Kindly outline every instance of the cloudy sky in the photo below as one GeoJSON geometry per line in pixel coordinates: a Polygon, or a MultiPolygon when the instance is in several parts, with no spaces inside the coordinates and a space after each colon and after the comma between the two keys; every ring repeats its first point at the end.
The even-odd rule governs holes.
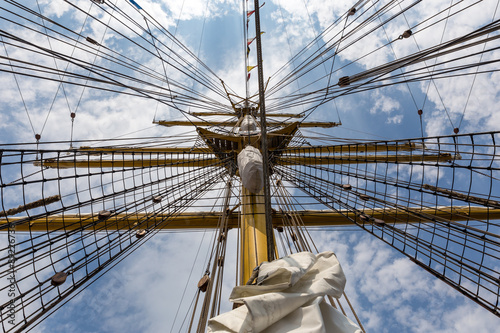
{"type": "MultiPolygon", "coordinates": [[[[157,91],[163,83],[139,72],[141,64],[161,74],[165,71],[172,80],[227,106],[228,101],[171,67],[164,68],[152,48],[142,48],[141,38],[152,38],[141,30],[145,26],[143,14],[153,18],[202,60],[211,71],[210,77],[222,79],[238,96],[245,96],[245,54],[241,1],[229,0],[138,0],[141,12],[127,0],[108,0],[100,7],[87,0],[39,0],[25,6],[63,23],[70,30],[98,41],[104,52],[112,50],[135,61],[135,67],[126,68],[103,57],[92,58],[92,53],[62,42],[37,40],[36,34],[5,19],[0,21],[0,28],[29,41],[36,41],[43,47],[53,48],[87,62],[113,69],[150,82],[157,86],[136,85],[157,91]],[[138,24],[125,26],[108,15],[119,9],[138,24]],[[90,12],[92,20],[71,3],[90,12]],[[115,29],[106,29],[97,19],[110,24],[115,29]]],[[[269,0],[261,10],[264,75],[272,87],[287,73],[320,47],[328,47],[345,26],[353,33],[335,47],[342,50],[335,60],[332,83],[343,76],[356,74],[451,39],[497,19],[495,0],[475,1],[441,0],[416,2],[415,6],[366,37],[362,35],[382,22],[377,18],[358,31],[354,29],[362,20],[330,25],[355,4],[370,12],[385,5],[391,1],[373,1],[269,0]],[[406,40],[398,38],[410,26],[415,34],[406,40]],[[310,45],[303,56],[286,63],[306,46],[310,45]],[[318,41],[311,42],[321,31],[326,31],[318,41]]],[[[196,283],[205,269],[212,231],[158,234],[36,328],[35,332],[176,332],[187,328],[186,312],[192,302],[196,283]]],[[[374,237],[352,229],[312,230],[313,238],[321,251],[331,250],[336,252],[347,276],[347,293],[368,332],[494,332],[499,324],[497,318],[434,278],[374,237]]],[[[476,68],[462,71],[471,75],[447,79],[398,84],[339,97],[310,113],[309,120],[343,122],[341,127],[325,130],[303,130],[306,136],[328,135],[343,138],[380,140],[452,134],[455,127],[462,133],[497,130],[500,123],[497,88],[500,78],[496,72],[474,75],[476,68]],[[417,113],[418,108],[424,111],[421,119],[417,113]]],[[[170,104],[157,103],[155,92],[149,98],[64,84],[65,92],[57,82],[3,72],[0,77],[2,103],[0,107],[0,139],[2,143],[25,142],[34,143],[34,134],[41,134],[41,141],[60,141],[94,139],[121,137],[173,136],[186,132],[187,128],[165,128],[151,124],[154,119],[185,119],[177,107],[186,112],[195,110],[168,97],[170,104]],[[71,112],[77,113],[72,130],[71,112]]],[[[326,74],[332,66],[331,58],[277,92],[271,98],[281,98],[322,88],[328,79],[326,74]]],[[[55,60],[59,69],[66,68],[67,62],[46,57],[33,58],[33,53],[8,45],[0,47],[0,55],[50,66],[55,60]]],[[[197,68],[202,67],[153,27],[151,33],[197,68]]],[[[494,51],[483,56],[443,64],[440,68],[496,59],[494,51]]],[[[428,74],[423,68],[450,59],[453,55],[444,55],[409,68],[428,74]]],[[[395,1],[385,18],[415,3],[415,1],[395,1]]],[[[234,267],[227,265],[225,298],[234,284],[234,267]]],[[[1,4],[4,17],[23,21],[6,10],[22,12],[11,4],[1,4]]],[[[257,72],[254,68],[249,84],[251,95],[257,91],[257,72]]],[[[295,113],[309,110],[311,105],[304,103],[288,110],[295,113]]],[[[252,46],[248,65],[256,65],[255,45],[252,46]]],[[[71,64],[69,70],[84,76],[89,73],[71,64]]],[[[484,46],[479,45],[459,55],[481,51],[484,46]]],[[[2,69],[7,72],[12,65],[3,60],[2,69]]],[[[252,21],[248,37],[255,36],[252,21]]],[[[497,68],[494,63],[481,69],[497,68]]],[[[171,56],[171,51],[165,51],[162,57],[171,56]]],[[[228,301],[223,307],[232,308],[228,301]]]]}

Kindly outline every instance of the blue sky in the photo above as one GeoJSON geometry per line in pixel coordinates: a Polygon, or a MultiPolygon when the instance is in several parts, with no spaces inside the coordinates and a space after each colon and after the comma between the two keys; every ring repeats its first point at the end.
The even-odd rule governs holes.
{"type": "MultiPolygon", "coordinates": [[[[176,332],[185,327],[185,313],[191,302],[197,282],[204,270],[211,232],[160,233],[37,327],[34,332],[176,332]]],[[[333,230],[311,232],[319,248],[336,252],[348,278],[347,292],[368,332],[493,332],[497,327],[497,318],[425,272],[385,244],[362,231],[333,230]]],[[[463,115],[461,133],[499,129],[500,117],[495,107],[500,101],[497,92],[499,77],[495,73],[477,76],[465,114],[465,101],[471,86],[471,77],[435,81],[438,89],[425,83],[411,83],[409,88],[419,108],[425,105],[422,127],[406,84],[344,96],[317,109],[308,119],[319,121],[342,121],[343,126],[332,129],[303,130],[304,134],[312,136],[322,133],[341,138],[381,140],[405,138],[451,134],[463,115]],[[441,104],[441,98],[448,111],[449,118],[441,104]]],[[[236,92],[244,96],[244,60],[242,14],[239,0],[194,0],[176,3],[160,0],[136,1],[192,51],[236,92]]],[[[184,132],[186,128],[165,128],[151,125],[153,119],[184,119],[178,111],[147,99],[73,87],[67,87],[73,111],[83,91],[74,127],[74,139],[99,139],[129,134],[149,136],[174,135],[184,132]]],[[[351,7],[355,1],[275,1],[267,1],[261,11],[264,69],[266,79],[335,19],[351,7]]],[[[43,130],[42,140],[69,140],[71,123],[65,100],[59,94],[54,107],[44,124],[58,84],[17,76],[33,125],[32,130],[12,75],[2,72],[0,83],[5,88],[0,93],[4,102],[0,107],[1,143],[33,142],[33,134],[43,130]]],[[[442,37],[446,39],[490,21],[497,3],[492,0],[483,2],[463,14],[458,14],[446,22],[447,28],[443,35],[444,21],[417,34],[415,38],[393,43],[394,51],[399,57],[436,44],[442,37]]],[[[347,64],[359,56],[398,37],[406,28],[406,19],[413,25],[450,4],[448,0],[422,3],[375,34],[363,39],[337,57],[335,69],[347,64]]],[[[117,50],[162,72],[161,64],[144,51],[97,24],[86,23],[82,35],[93,36],[111,49],[117,50]]],[[[43,12],[78,32],[86,16],[76,12],[64,1],[38,0],[43,12]]],[[[395,58],[390,48],[383,49],[335,74],[332,80],[381,65],[395,58]]],[[[125,0],[110,0],[142,23],[142,16],[125,0]]],[[[321,66],[297,81],[302,88],[325,72],[321,66]]],[[[28,30],[20,30],[2,19],[0,27],[28,39],[33,37],[28,30]]],[[[196,89],[203,89],[170,68],[166,70],[173,78],[196,89]]],[[[253,70],[249,88],[252,93],[257,89],[257,71],[253,70]]],[[[105,21],[109,17],[94,4],[92,13],[105,21]]],[[[226,300],[234,282],[233,273],[225,282],[226,300]]],[[[298,88],[295,83],[279,93],[285,96],[298,88]]],[[[77,0],[76,4],[89,9],[91,1],[77,0]]],[[[255,65],[255,49],[253,44],[249,65],[255,65]]],[[[322,46],[338,29],[317,43],[322,46]]],[[[311,90],[324,84],[324,80],[306,88],[311,90]]],[[[11,56],[20,51],[7,47],[11,56]]],[[[250,37],[256,35],[250,22],[250,37]]],[[[302,112],[301,106],[288,112],[302,112]]],[[[227,272],[234,272],[234,267],[228,266],[227,272]]],[[[228,301],[224,308],[232,308],[228,301]]],[[[412,2],[403,1],[403,7],[412,2]]]]}

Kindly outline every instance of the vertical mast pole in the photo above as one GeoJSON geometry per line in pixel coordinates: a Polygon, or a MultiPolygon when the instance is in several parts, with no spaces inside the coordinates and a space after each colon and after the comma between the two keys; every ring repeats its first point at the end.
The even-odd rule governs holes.
{"type": "Polygon", "coordinates": [[[257,50],[257,62],[259,90],[259,100],[261,131],[261,150],[263,158],[264,191],[265,212],[267,243],[267,251],[268,261],[272,261],[274,258],[274,245],[271,210],[269,172],[269,162],[267,136],[264,89],[263,69],[261,39],[260,19],[259,6],[259,0],[254,0],[255,19],[257,50]]]}
{"type": "Polygon", "coordinates": [[[247,41],[248,39],[248,21],[249,19],[247,14],[248,8],[247,4],[247,0],[242,0],[243,14],[243,22],[244,40],[243,42],[244,50],[243,52],[245,61],[244,74],[245,85],[246,89],[245,100],[245,107],[248,107],[249,91],[248,68],[249,64],[248,59],[248,55],[247,50],[249,46],[247,41]]]}

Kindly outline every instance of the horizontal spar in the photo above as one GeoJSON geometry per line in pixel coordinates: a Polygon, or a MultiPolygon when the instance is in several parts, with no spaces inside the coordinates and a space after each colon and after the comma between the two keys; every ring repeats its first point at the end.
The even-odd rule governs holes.
{"type": "MultiPolygon", "coordinates": [[[[217,228],[222,216],[221,212],[186,212],[173,216],[166,214],[142,213],[122,213],[114,215],[105,220],[100,220],[98,214],[74,214],[56,215],[35,219],[24,217],[0,218],[0,231],[7,231],[7,221],[14,224],[16,232],[30,231],[34,232],[57,231],[67,231],[80,229],[85,231],[102,230],[124,230],[140,228],[149,228],[166,230],[175,229],[196,229],[217,228]]],[[[427,223],[435,223],[429,220],[433,218],[440,220],[460,221],[473,220],[493,220],[500,219],[500,209],[490,209],[482,207],[455,206],[457,207],[417,208],[409,208],[404,210],[388,209],[371,209],[359,210],[357,215],[351,211],[344,211],[336,212],[320,210],[308,210],[289,213],[299,217],[306,227],[322,227],[352,225],[351,217],[360,223],[367,220],[362,217],[369,217],[380,220],[388,224],[416,223],[420,222],[427,223]],[[416,215],[425,216],[429,219],[420,218],[416,215]]],[[[273,212],[273,224],[274,228],[285,225],[284,220],[289,221],[288,217],[284,218],[288,213],[273,212]]],[[[239,212],[233,212],[228,215],[228,228],[238,228],[239,212]]]]}
{"type": "Polygon", "coordinates": [[[202,159],[181,159],[146,159],[124,160],[108,160],[104,159],[98,160],[64,160],[49,159],[41,161],[34,161],[34,166],[64,169],[71,168],[134,168],[157,167],[204,167],[221,165],[221,160],[216,158],[202,159]]]}
{"type": "Polygon", "coordinates": [[[357,153],[374,152],[379,153],[389,151],[407,151],[418,150],[423,151],[426,147],[420,143],[410,143],[391,144],[378,144],[374,143],[360,144],[332,145],[326,146],[313,146],[293,147],[289,147],[278,150],[283,153],[298,154],[322,154],[333,153],[348,154],[357,153]]]}
{"type": "Polygon", "coordinates": [[[422,162],[450,162],[454,160],[460,159],[460,156],[454,155],[447,153],[443,153],[435,155],[422,155],[418,154],[406,155],[354,155],[332,156],[322,156],[300,157],[289,155],[285,155],[277,160],[277,164],[284,165],[324,165],[347,164],[379,163],[399,163],[422,162]]]}
{"type": "MultiPolygon", "coordinates": [[[[100,159],[92,160],[93,159],[85,160],[48,159],[41,161],[34,161],[34,165],[43,167],[64,169],[71,168],[136,168],[159,167],[204,167],[221,165],[221,161],[217,158],[199,159],[145,159],[123,160],[100,159]]],[[[323,165],[346,164],[385,163],[435,162],[450,162],[458,158],[454,155],[445,153],[437,155],[388,155],[334,156],[301,157],[293,156],[280,157],[276,162],[280,165],[323,165]]]]}
{"type": "MultiPolygon", "coordinates": [[[[423,150],[424,146],[419,143],[406,143],[402,144],[357,144],[345,145],[317,146],[291,147],[279,149],[279,153],[292,153],[290,154],[305,153],[309,154],[313,153],[317,154],[340,153],[356,153],[373,152],[400,151],[423,150]]],[[[179,153],[183,154],[190,153],[195,153],[210,154],[214,152],[209,148],[189,147],[157,147],[153,148],[129,147],[91,147],[83,146],[78,149],[79,152],[92,153],[118,153],[123,154],[166,153],[179,153]]],[[[278,149],[270,148],[271,151],[278,149]]]]}
{"type": "MultiPolygon", "coordinates": [[[[226,121],[222,122],[214,121],[168,121],[160,120],[153,123],[167,127],[174,126],[197,126],[195,127],[203,126],[207,127],[214,126],[233,127],[237,125],[237,121],[226,121]]],[[[313,127],[330,128],[335,127],[341,124],[334,122],[301,122],[297,124],[300,127],[313,127]]],[[[291,125],[292,123],[287,122],[267,121],[267,126],[283,126],[283,127],[291,125]]]]}
{"type": "MultiPolygon", "coordinates": [[[[237,113],[232,112],[190,112],[189,115],[200,117],[211,116],[237,116],[237,113]]],[[[266,116],[269,117],[273,117],[292,118],[303,118],[303,114],[285,113],[267,113],[266,116]]],[[[254,117],[260,117],[260,113],[256,113],[254,117]]]]}
{"type": "Polygon", "coordinates": [[[191,154],[195,153],[198,154],[212,154],[213,152],[210,148],[188,147],[158,147],[154,148],[130,147],[93,147],[83,146],[78,148],[78,152],[93,153],[104,153],[137,154],[137,155],[144,154],[155,154],[168,153],[191,154]]]}

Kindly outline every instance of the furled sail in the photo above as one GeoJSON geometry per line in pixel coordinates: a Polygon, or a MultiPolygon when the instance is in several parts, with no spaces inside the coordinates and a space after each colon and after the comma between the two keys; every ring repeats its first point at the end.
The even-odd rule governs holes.
{"type": "Polygon", "coordinates": [[[249,191],[253,193],[257,193],[261,191],[263,187],[264,183],[263,172],[263,162],[262,155],[256,147],[248,146],[238,154],[238,166],[241,179],[243,184],[249,191]]]}
{"type": "Polygon", "coordinates": [[[301,252],[270,262],[265,262],[260,266],[256,285],[237,286],[233,290],[229,300],[242,306],[213,318],[209,320],[208,332],[218,333],[227,332],[278,333],[282,332],[311,333],[361,333],[362,331],[350,320],[325,301],[324,296],[331,296],[339,299],[343,293],[346,280],[338,260],[333,252],[324,252],[317,255],[309,252],[301,252]]]}

